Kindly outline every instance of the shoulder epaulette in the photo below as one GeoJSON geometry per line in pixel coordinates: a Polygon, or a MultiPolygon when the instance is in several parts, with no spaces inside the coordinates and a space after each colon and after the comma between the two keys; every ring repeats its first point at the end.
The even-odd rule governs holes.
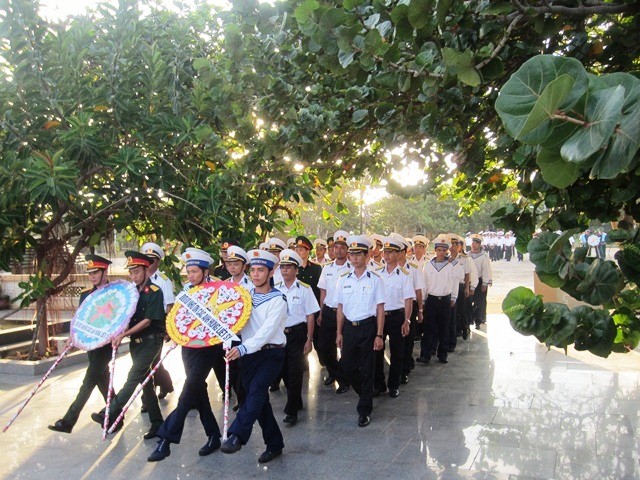
{"type": "Polygon", "coordinates": [[[408,262],[409,265],[414,268],[418,268],[418,264],[413,262],[408,262]]]}
{"type": "Polygon", "coordinates": [[[409,272],[405,267],[399,266],[399,270],[403,272],[404,274],[409,275],[409,272]]]}
{"type": "Polygon", "coordinates": [[[85,289],[81,291],[80,290],[80,294],[82,294],[90,292],[92,289],[92,287],[90,287],[85,289]]]}
{"type": "Polygon", "coordinates": [[[325,263],[324,266],[329,266],[334,264],[334,261],[332,261],[325,263]]]}
{"type": "Polygon", "coordinates": [[[155,284],[151,284],[150,287],[151,290],[155,292],[160,290],[160,287],[156,286],[155,284]]]}
{"type": "Polygon", "coordinates": [[[342,277],[346,275],[348,275],[352,272],[348,271],[343,273],[339,276],[342,277]]]}
{"type": "Polygon", "coordinates": [[[379,278],[381,278],[379,274],[378,275],[377,271],[373,271],[369,270],[367,271],[371,273],[374,275],[379,278]]]}
{"type": "Polygon", "coordinates": [[[307,288],[311,288],[312,287],[308,284],[299,280],[298,279],[298,284],[302,286],[307,288]]]}
{"type": "Polygon", "coordinates": [[[383,266],[381,266],[375,269],[376,273],[377,271],[381,271],[385,269],[387,267],[383,266]]]}
{"type": "Polygon", "coordinates": [[[159,272],[159,277],[163,279],[164,280],[168,280],[168,276],[162,272],[159,272]]]}

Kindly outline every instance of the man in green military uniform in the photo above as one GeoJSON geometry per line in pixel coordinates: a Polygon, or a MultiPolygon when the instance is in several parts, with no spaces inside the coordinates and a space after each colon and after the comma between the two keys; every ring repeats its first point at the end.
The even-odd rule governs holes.
{"type": "MultiPolygon", "coordinates": [[[[54,425],[49,425],[48,428],[57,432],[70,433],[77,421],[81,412],[96,386],[106,401],[108,391],[109,377],[108,365],[111,359],[112,350],[111,343],[87,352],[89,363],[81,386],[77,396],[62,419],[57,420],[54,425]]],[[[92,293],[108,283],[107,270],[112,262],[101,256],[89,254],[85,256],[87,263],[86,271],[92,287],[80,292],[79,306],[92,293]]]]}
{"type": "MultiPolygon", "coordinates": [[[[114,422],[140,383],[146,378],[154,361],[161,353],[165,328],[165,314],[162,290],[150,281],[148,267],[154,260],[145,254],[134,251],[126,251],[127,265],[131,279],[136,285],[140,294],[135,313],[131,319],[127,330],[113,339],[112,345],[118,347],[123,339],[127,336],[131,337],[130,349],[132,364],[125,384],[112,401],[110,406],[109,417],[110,422],[114,422]]],[[[146,383],[143,392],[142,399],[148,410],[151,426],[150,430],[144,435],[145,440],[154,438],[163,420],[153,382],[146,383]]],[[[104,420],[104,409],[99,413],[95,413],[91,416],[93,420],[102,425],[104,420]]]]}

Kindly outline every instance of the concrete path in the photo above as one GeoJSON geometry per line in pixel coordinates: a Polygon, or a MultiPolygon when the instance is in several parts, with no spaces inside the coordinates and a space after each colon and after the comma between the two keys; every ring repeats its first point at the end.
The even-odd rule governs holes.
{"type": "MultiPolygon", "coordinates": [[[[100,428],[90,420],[90,413],[103,407],[101,399],[95,391],[71,436],[49,431],[46,426],[62,416],[78,390],[84,371],[82,366],[67,367],[51,378],[10,429],[0,436],[0,450],[3,454],[0,477],[15,479],[130,479],[134,478],[191,479],[261,478],[298,479],[640,479],[638,427],[640,399],[639,354],[613,355],[606,361],[585,353],[548,350],[534,339],[516,334],[498,308],[504,296],[515,285],[533,286],[531,263],[494,263],[495,285],[490,291],[488,325],[461,343],[446,364],[418,365],[396,400],[385,396],[376,399],[371,423],[367,428],[357,428],[356,394],[336,395],[331,388],[322,386],[322,374],[314,353],[310,357],[311,367],[305,406],[298,424],[292,428],[282,425],[286,446],[284,455],[265,466],[256,463],[264,447],[258,425],[249,443],[233,456],[217,452],[205,458],[196,454],[207,439],[195,413],[188,418],[182,444],[172,446],[171,457],[155,465],[146,461],[156,442],[141,439],[149,426],[147,416],[139,414],[139,399],[121,432],[102,442],[100,428]]],[[[0,378],[0,425],[4,426],[38,379],[3,374],[0,378]]],[[[214,377],[210,377],[210,394],[218,421],[222,424],[222,402],[214,377]]],[[[177,387],[181,385],[184,376],[178,352],[167,359],[177,387]]],[[[128,355],[118,359],[116,385],[122,385],[130,363],[128,355]]],[[[284,391],[272,393],[272,402],[278,419],[283,418],[284,391]]],[[[161,402],[164,413],[169,413],[177,401],[177,391],[161,402]]]]}

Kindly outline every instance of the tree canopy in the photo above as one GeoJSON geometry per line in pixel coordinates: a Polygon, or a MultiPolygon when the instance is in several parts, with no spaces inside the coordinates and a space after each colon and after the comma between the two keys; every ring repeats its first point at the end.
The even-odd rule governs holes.
{"type": "MultiPolygon", "coordinates": [[[[312,202],[315,194],[366,174],[376,181],[408,159],[424,167],[426,180],[408,194],[451,194],[466,211],[510,187],[517,187],[524,200],[504,209],[496,219],[515,228],[522,249],[538,223],[550,228],[585,225],[589,218],[612,219],[621,205],[632,212],[637,193],[636,154],[630,153],[613,169],[601,162],[596,177],[590,176],[595,164],[581,166],[570,186],[561,183],[568,166],[519,142],[541,114],[522,129],[502,122],[494,107],[499,91],[524,63],[541,53],[580,63],[589,73],[610,74],[636,70],[640,46],[639,5],[636,1],[507,1],[405,0],[284,1],[271,4],[240,0],[222,12],[202,3],[175,13],[145,1],[121,0],[117,7],[102,3],[95,12],[60,23],[40,19],[35,0],[1,1],[0,6],[0,123],[0,189],[0,268],[6,268],[29,247],[35,249],[38,271],[25,290],[26,302],[47,297],[63,288],[77,254],[116,230],[127,229],[132,232],[206,246],[229,235],[249,245],[279,226],[291,202],[312,202]]],[[[581,162],[589,152],[567,147],[576,155],[562,162],[581,162]]],[[[564,76],[557,84],[568,90],[564,76]]]]}

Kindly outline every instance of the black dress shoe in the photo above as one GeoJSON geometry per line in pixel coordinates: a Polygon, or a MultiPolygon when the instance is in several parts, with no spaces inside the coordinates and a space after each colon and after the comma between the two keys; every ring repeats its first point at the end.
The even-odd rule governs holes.
{"type": "Polygon", "coordinates": [[[154,438],[157,436],[157,433],[159,429],[159,427],[152,426],[143,436],[144,439],[147,440],[154,438]]]}
{"type": "Polygon", "coordinates": [[[324,382],[323,382],[325,386],[328,386],[334,383],[335,382],[335,378],[331,376],[328,376],[324,378],[324,382]]]}
{"type": "Polygon", "coordinates": [[[360,415],[358,419],[358,426],[361,427],[365,427],[370,424],[370,417],[367,415],[360,415]]]}
{"type": "Polygon", "coordinates": [[[62,419],[59,419],[61,420],[56,421],[54,425],[50,425],[47,427],[51,430],[63,433],[71,433],[74,426],[62,419]]]}
{"type": "Polygon", "coordinates": [[[273,384],[269,386],[269,391],[272,392],[279,391],[279,384],[273,384]]]}
{"type": "Polygon", "coordinates": [[[350,387],[348,386],[350,385],[340,385],[336,390],[336,394],[342,394],[348,391],[350,387]]]}
{"type": "Polygon", "coordinates": [[[267,463],[271,461],[282,454],[282,449],[278,449],[280,450],[272,451],[266,450],[262,453],[258,459],[259,464],[260,463],[267,463]]]}
{"type": "Polygon", "coordinates": [[[170,388],[166,390],[161,389],[160,393],[158,394],[158,398],[159,400],[163,399],[169,394],[173,392],[175,390],[172,388],[170,388]]]}
{"type": "Polygon", "coordinates": [[[242,446],[240,438],[236,434],[231,434],[227,439],[227,440],[222,443],[220,450],[224,453],[231,454],[236,452],[240,450],[242,446]]]}
{"type": "Polygon", "coordinates": [[[400,382],[401,384],[405,385],[409,383],[409,376],[407,375],[401,375],[400,382]]]}
{"type": "Polygon", "coordinates": [[[399,395],[399,390],[395,389],[391,389],[389,392],[389,396],[392,398],[397,398],[399,395]]]}
{"type": "Polygon", "coordinates": [[[147,406],[143,404],[141,407],[141,413],[147,413],[148,411],[147,406]]]}
{"type": "Polygon", "coordinates": [[[91,419],[95,422],[101,425],[105,424],[104,423],[104,411],[100,411],[102,412],[92,413],[91,415],[91,419]]]}
{"type": "Polygon", "coordinates": [[[445,358],[439,358],[439,362],[443,364],[447,364],[448,362],[449,361],[445,358]]]}
{"type": "Polygon", "coordinates": [[[239,404],[235,404],[232,408],[233,412],[237,412],[239,410],[240,406],[239,404]]]}
{"type": "Polygon", "coordinates": [[[289,424],[290,426],[294,426],[297,422],[298,418],[297,419],[297,415],[290,415],[288,414],[284,417],[283,422],[289,424]]]}
{"type": "Polygon", "coordinates": [[[199,451],[199,456],[206,456],[212,453],[216,450],[220,448],[221,446],[220,438],[216,436],[210,436],[207,442],[199,451]]]}
{"type": "MultiPolygon", "coordinates": [[[[104,425],[104,409],[103,411],[91,414],[91,419],[95,422],[102,426],[104,425]]],[[[122,429],[124,422],[124,416],[119,423],[117,425],[112,433],[115,433],[122,429]]],[[[107,430],[109,430],[113,424],[113,420],[115,420],[116,419],[112,419],[111,423],[107,426],[107,430]]]]}
{"type": "Polygon", "coordinates": [[[165,439],[161,439],[158,443],[155,449],[146,461],[151,462],[157,462],[162,460],[169,456],[170,456],[170,442],[165,439]]]}
{"type": "Polygon", "coordinates": [[[463,340],[467,340],[469,337],[470,331],[468,327],[463,330],[462,335],[463,340]]]}
{"type": "Polygon", "coordinates": [[[424,365],[429,364],[430,360],[430,358],[424,357],[418,357],[415,361],[424,365]]]}

